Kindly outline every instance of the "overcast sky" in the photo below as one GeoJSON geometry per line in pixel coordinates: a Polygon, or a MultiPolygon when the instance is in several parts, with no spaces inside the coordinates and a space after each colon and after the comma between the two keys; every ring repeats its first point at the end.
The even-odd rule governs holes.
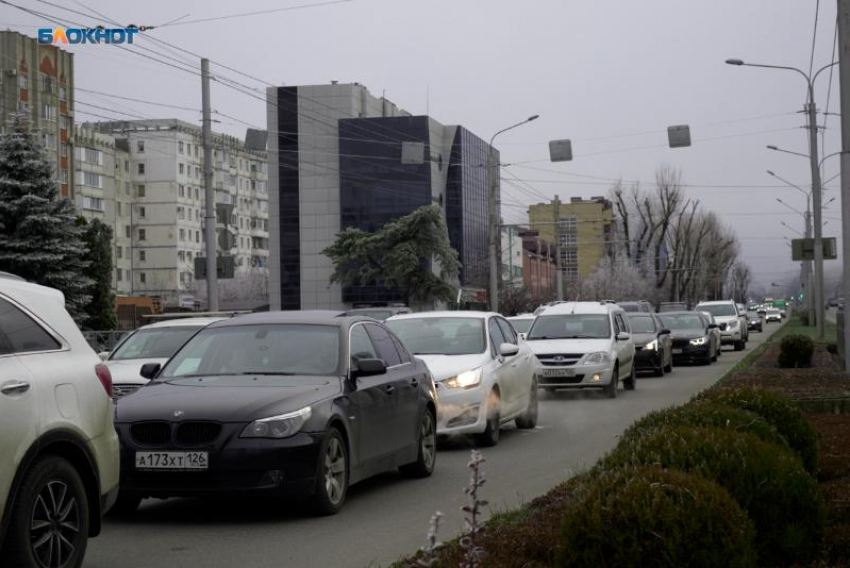
{"type": "MultiPolygon", "coordinates": [[[[498,141],[504,163],[524,163],[509,168],[512,175],[528,182],[527,194],[503,185],[506,218],[514,223],[526,219],[525,210],[515,204],[536,202],[558,193],[561,197],[606,195],[612,178],[652,184],[657,167],[666,164],[681,170],[688,193],[734,228],[742,244],[742,256],[762,284],[785,280],[798,271],[783,237],[796,238],[780,221],[802,231],[803,219],[774,200],[778,197],[803,211],[806,196],[766,175],[768,169],[805,188],[811,183],[806,159],[765,150],[767,143],[807,153],[803,109],[806,83],[794,73],[724,65],[727,57],[810,69],[817,0],[645,0],[638,2],[627,0],[360,0],[256,16],[191,23],[198,19],[311,3],[318,0],[246,0],[242,1],[180,0],[50,0],[55,4],[86,13],[94,11],[126,24],[157,25],[185,16],[179,23],[146,33],[268,82],[291,85],[357,81],[416,115],[427,111],[443,124],[462,124],[486,140],[497,130],[537,113],[541,119],[503,136],[498,141]],[[694,142],[692,148],[666,149],[666,126],[690,123],[694,142]],[[572,138],[575,157],[572,163],[548,164],[548,140],[572,138]]],[[[108,46],[76,46],[76,86],[106,93],[196,108],[201,104],[199,78],[108,46]]],[[[198,123],[199,113],[158,107],[78,92],[77,101],[111,108],[111,112],[79,104],[77,120],[96,119],[83,111],[118,117],[114,110],[150,117],[173,116],[198,123]]],[[[239,120],[265,128],[265,104],[258,100],[214,84],[212,108],[239,120]]],[[[836,1],[826,0],[820,5],[814,54],[815,70],[832,61],[836,1]]],[[[7,6],[0,6],[0,25],[34,35],[36,27],[54,24],[7,6]]],[[[36,0],[11,0],[36,11],[80,22],[99,23],[36,0]]],[[[841,140],[837,116],[827,121],[824,153],[837,152],[841,140]]],[[[840,237],[838,200],[826,210],[824,235],[840,237]]],[[[245,124],[221,116],[215,129],[244,137],[245,124]]],[[[815,86],[819,110],[825,110],[830,76],[826,71],[815,86]]],[[[255,89],[263,84],[216,67],[212,68],[255,89]]],[[[839,113],[837,70],[828,109],[839,113]]],[[[838,157],[826,161],[824,180],[838,172],[838,157]]],[[[839,261],[827,261],[827,273],[839,270],[839,261]]],[[[838,194],[834,180],[823,201],[838,194]]],[[[158,50],[162,47],[146,40],[137,44],[158,50]]]]}

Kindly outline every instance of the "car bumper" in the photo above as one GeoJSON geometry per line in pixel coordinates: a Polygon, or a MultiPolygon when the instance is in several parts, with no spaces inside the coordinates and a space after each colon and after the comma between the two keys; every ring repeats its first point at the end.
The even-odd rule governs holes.
{"type": "Polygon", "coordinates": [[[781,322],[781,317],[779,316],[768,316],[765,321],[768,322],[781,322]]]}
{"type": "Polygon", "coordinates": [[[729,330],[721,331],[721,344],[729,344],[737,342],[742,340],[743,338],[742,332],[740,326],[733,330],[729,330]]]}
{"type": "Polygon", "coordinates": [[[637,371],[650,370],[656,370],[663,366],[663,362],[662,351],[642,349],[635,352],[635,366],[637,371]]]}
{"type": "Polygon", "coordinates": [[[679,347],[674,347],[673,352],[673,358],[675,362],[703,362],[710,354],[710,345],[708,343],[698,346],[690,345],[679,347]]]}
{"type": "Polygon", "coordinates": [[[314,492],[320,445],[325,433],[301,433],[289,438],[279,440],[238,437],[247,424],[227,424],[219,438],[220,442],[205,446],[181,447],[173,443],[154,447],[137,444],[130,436],[128,424],[116,425],[121,439],[121,490],[145,497],[180,497],[223,492],[246,493],[260,493],[269,492],[286,495],[310,495],[314,492]],[[208,451],[208,470],[151,470],[137,469],[135,463],[136,452],[154,452],[159,451],[208,451]]]}
{"type": "Polygon", "coordinates": [[[482,433],[486,430],[487,416],[487,405],[485,389],[481,385],[468,389],[459,388],[451,389],[437,382],[437,389],[439,404],[437,431],[438,435],[458,435],[482,433]]]}
{"type": "Polygon", "coordinates": [[[611,383],[613,376],[613,366],[610,364],[602,364],[598,365],[579,365],[562,368],[574,371],[574,377],[558,377],[546,376],[548,371],[560,370],[558,367],[550,366],[539,366],[535,371],[535,377],[539,387],[574,388],[578,389],[587,388],[599,388],[607,386],[611,383]]]}

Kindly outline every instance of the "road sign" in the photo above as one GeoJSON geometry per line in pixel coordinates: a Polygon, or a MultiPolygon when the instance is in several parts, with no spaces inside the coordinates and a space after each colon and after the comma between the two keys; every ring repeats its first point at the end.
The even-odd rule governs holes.
{"type": "Polygon", "coordinates": [[[235,237],[233,233],[227,228],[218,231],[218,244],[222,251],[229,251],[234,248],[235,244],[235,237]]]}
{"type": "Polygon", "coordinates": [[[668,127],[668,140],[670,148],[689,147],[691,146],[691,139],[689,127],[688,125],[676,125],[668,127]]]}
{"type": "Polygon", "coordinates": [[[549,142],[550,156],[551,162],[557,162],[572,161],[573,157],[572,151],[571,140],[569,139],[563,139],[561,140],[553,140],[549,142]]]}
{"type": "MultiPolygon", "coordinates": [[[[807,239],[792,239],[792,261],[813,261],[815,256],[814,239],[810,238],[807,239]]],[[[837,258],[837,244],[835,236],[822,238],[823,254],[824,260],[831,260],[837,258]]]]}
{"type": "MultiPolygon", "coordinates": [[[[217,257],[217,279],[230,279],[234,278],[235,268],[234,256],[217,257]]],[[[195,257],[194,261],[195,275],[195,280],[206,280],[206,257],[195,257]]]]}

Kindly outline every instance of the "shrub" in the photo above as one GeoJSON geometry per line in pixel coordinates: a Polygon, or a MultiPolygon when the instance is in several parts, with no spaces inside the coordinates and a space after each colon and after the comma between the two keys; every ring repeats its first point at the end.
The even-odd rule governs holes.
{"type": "Polygon", "coordinates": [[[823,531],[825,511],[815,480],[803,468],[797,456],[779,446],[761,441],[755,435],[717,428],[677,426],[648,431],[631,444],[621,445],[596,468],[596,472],[615,467],[645,465],[656,465],[700,475],[715,481],[724,487],[753,520],[757,533],[757,546],[760,565],[779,566],[809,561],[818,550],[823,531]]]}
{"type": "Polygon", "coordinates": [[[758,414],[777,429],[786,440],[789,446],[799,454],[807,471],[815,476],[817,469],[817,438],[814,430],[795,403],[780,395],[764,389],[745,387],[709,390],[700,395],[700,399],[736,407],[758,414]]]}
{"type": "Polygon", "coordinates": [[[834,355],[838,354],[838,345],[835,343],[829,343],[826,347],[827,351],[831,354],[834,355]]]}
{"type": "Polygon", "coordinates": [[[791,334],[781,338],[780,347],[779,364],[781,368],[806,368],[811,366],[812,357],[814,352],[814,343],[812,339],[804,335],[798,334],[791,334]]]}
{"type": "Polygon", "coordinates": [[[627,467],[609,471],[598,477],[579,503],[566,514],[563,523],[563,541],[556,566],[585,567],[609,566],[628,567],[678,566],[703,567],[744,567],[755,566],[754,532],[751,521],[727,492],[715,482],[698,476],[677,471],[666,471],[658,467],[627,467]]]}
{"type": "Polygon", "coordinates": [[[807,311],[801,311],[798,316],[802,325],[805,326],[809,326],[810,324],[810,319],[807,311]]]}
{"type": "Polygon", "coordinates": [[[621,438],[621,444],[632,443],[645,432],[654,428],[669,426],[694,426],[728,428],[738,432],[748,432],[753,434],[763,441],[776,444],[788,448],[788,443],[776,428],[759,415],[747,410],[710,401],[685,405],[652,412],[636,422],[625,431],[621,438]]]}

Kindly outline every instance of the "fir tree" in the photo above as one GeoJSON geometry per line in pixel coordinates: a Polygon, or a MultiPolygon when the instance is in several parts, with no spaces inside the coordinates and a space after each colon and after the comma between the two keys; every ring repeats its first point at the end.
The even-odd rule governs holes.
{"type": "Polygon", "coordinates": [[[57,187],[52,178],[51,167],[40,145],[22,117],[16,117],[11,132],[0,137],[0,270],[13,273],[33,282],[58,289],[65,294],[66,308],[78,323],[85,319],[84,307],[90,300],[89,291],[94,281],[85,274],[88,266],[85,260],[86,248],[82,238],[84,229],[76,224],[76,211],[69,199],[59,197],[57,187]]]}
{"type": "Polygon", "coordinates": [[[88,222],[80,216],[77,223],[85,228],[83,239],[87,248],[85,259],[89,264],[88,275],[94,279],[94,285],[91,291],[91,299],[84,310],[88,317],[85,323],[86,327],[93,330],[115,330],[118,324],[115,308],[115,296],[112,283],[113,273],[112,248],[113,229],[98,219],[88,222]]]}

